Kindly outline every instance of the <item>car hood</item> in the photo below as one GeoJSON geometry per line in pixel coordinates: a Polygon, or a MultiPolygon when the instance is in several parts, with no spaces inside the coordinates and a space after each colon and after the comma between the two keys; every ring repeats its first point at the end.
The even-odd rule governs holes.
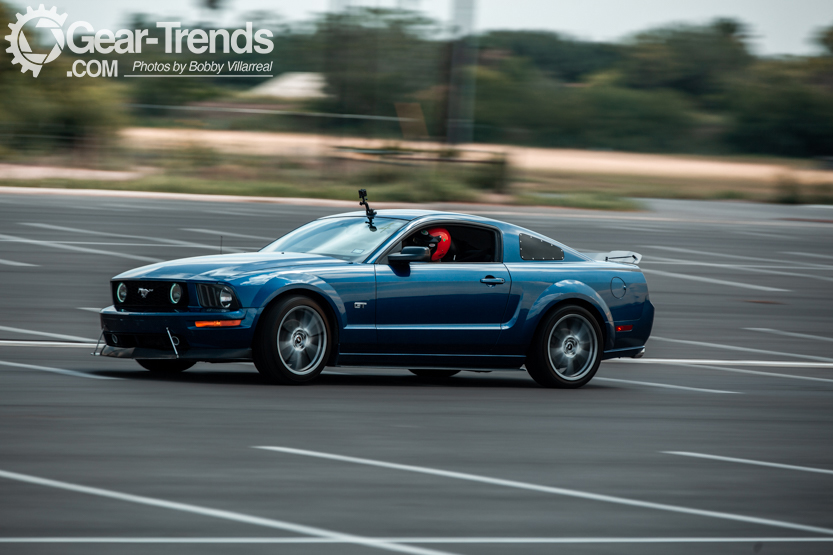
{"type": "Polygon", "coordinates": [[[313,266],[350,264],[343,260],[321,255],[299,253],[259,252],[222,255],[215,255],[187,258],[164,262],[138,268],[120,274],[112,279],[161,279],[176,280],[199,279],[223,281],[263,272],[272,272],[276,270],[300,268],[313,266]]]}

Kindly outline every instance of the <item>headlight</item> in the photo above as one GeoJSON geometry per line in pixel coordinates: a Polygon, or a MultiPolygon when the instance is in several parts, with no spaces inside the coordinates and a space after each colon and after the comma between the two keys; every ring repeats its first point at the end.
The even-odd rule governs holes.
{"type": "Polygon", "coordinates": [[[197,284],[196,287],[200,305],[205,308],[224,309],[236,310],[240,308],[240,304],[233,289],[230,286],[221,284],[197,284]]]}
{"type": "Polygon", "coordinates": [[[233,293],[229,287],[225,287],[219,292],[219,297],[220,305],[224,308],[230,308],[232,303],[234,299],[233,293]]]}
{"type": "Polygon", "coordinates": [[[117,288],[117,298],[118,302],[123,303],[126,299],[128,291],[126,284],[120,283],[117,288]]]}
{"type": "Polygon", "coordinates": [[[182,288],[178,283],[174,283],[170,290],[170,300],[173,304],[177,304],[181,300],[182,294],[182,288]]]}

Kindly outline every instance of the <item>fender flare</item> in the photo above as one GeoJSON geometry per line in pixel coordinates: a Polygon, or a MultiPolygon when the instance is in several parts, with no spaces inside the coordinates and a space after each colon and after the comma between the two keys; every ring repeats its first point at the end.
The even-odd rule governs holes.
{"type": "Polygon", "coordinates": [[[345,323],[346,309],[337,292],[328,283],[316,276],[304,273],[284,273],[279,276],[272,278],[263,285],[256,294],[253,299],[252,305],[258,307],[258,313],[253,323],[253,327],[257,326],[259,318],[265,308],[276,298],[292,291],[309,291],[318,295],[326,300],[335,318],[337,327],[343,330],[345,323]]]}
{"type": "Polygon", "coordinates": [[[566,301],[573,299],[584,301],[595,308],[603,323],[605,334],[604,351],[612,349],[615,341],[615,327],[611,311],[605,302],[597,292],[585,283],[575,280],[562,280],[545,289],[530,308],[527,314],[527,322],[532,325],[533,329],[529,330],[530,337],[539,324],[542,317],[546,314],[555,306],[566,301]]]}

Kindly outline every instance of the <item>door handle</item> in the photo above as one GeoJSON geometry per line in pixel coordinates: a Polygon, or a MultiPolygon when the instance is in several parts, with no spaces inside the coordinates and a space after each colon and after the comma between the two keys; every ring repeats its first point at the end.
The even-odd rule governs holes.
{"type": "Polygon", "coordinates": [[[492,286],[505,283],[505,278],[496,278],[490,275],[484,278],[480,279],[480,282],[488,285],[492,286]]]}

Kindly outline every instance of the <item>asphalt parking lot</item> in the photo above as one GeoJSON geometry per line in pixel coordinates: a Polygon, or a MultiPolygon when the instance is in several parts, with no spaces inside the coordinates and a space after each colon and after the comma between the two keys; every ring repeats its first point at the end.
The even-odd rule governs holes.
{"type": "Polygon", "coordinates": [[[631,213],[483,206],[454,207],[523,225],[584,251],[633,250],[640,252],[657,316],[644,360],[605,362],[590,385],[574,391],[540,389],[525,373],[463,373],[443,383],[427,382],[399,369],[332,368],[310,387],[268,386],[250,364],[200,364],[175,379],[155,378],[131,361],[93,358],[89,344],[99,336],[97,310],[110,304],[108,281],[115,274],[153,261],[220,252],[247,252],[315,217],[346,210],[340,208],[270,204],[15,194],[0,194],[0,528],[0,553],[237,553],[346,554],[375,552],[485,554],[831,553],[833,539],[833,208],[683,201],[650,201],[651,211],[631,213]]]}

